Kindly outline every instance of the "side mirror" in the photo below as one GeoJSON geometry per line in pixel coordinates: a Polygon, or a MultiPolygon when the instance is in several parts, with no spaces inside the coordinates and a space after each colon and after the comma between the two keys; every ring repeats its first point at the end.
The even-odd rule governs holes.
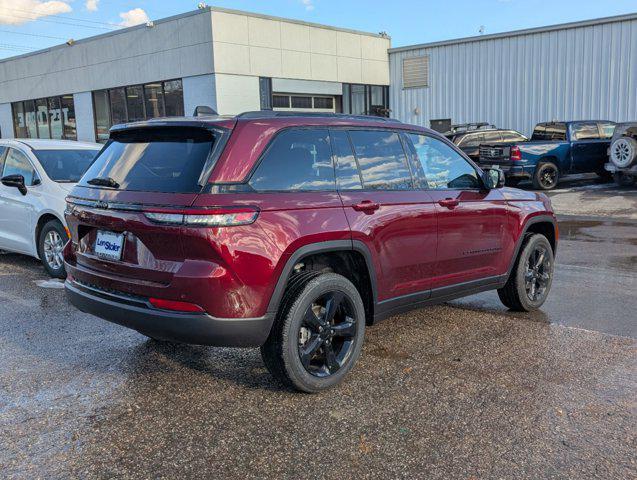
{"type": "Polygon", "coordinates": [[[485,186],[490,190],[504,187],[505,183],[505,179],[504,172],[498,168],[489,168],[484,170],[484,174],[483,178],[485,186]]]}
{"type": "Polygon", "coordinates": [[[15,175],[9,175],[2,178],[0,180],[3,185],[10,187],[14,187],[18,189],[22,195],[27,195],[27,190],[24,177],[21,175],[17,174],[15,175]]]}

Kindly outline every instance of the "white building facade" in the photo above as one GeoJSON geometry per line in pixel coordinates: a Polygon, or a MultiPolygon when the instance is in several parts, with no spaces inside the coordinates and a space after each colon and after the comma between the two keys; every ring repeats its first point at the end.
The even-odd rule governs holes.
{"type": "Polygon", "coordinates": [[[545,121],[599,119],[615,121],[637,121],[637,13],[574,23],[390,49],[390,101],[391,115],[405,122],[429,126],[432,120],[440,120],[440,124],[480,122],[488,122],[503,128],[513,128],[528,136],[536,123],[545,121]]]}
{"type": "Polygon", "coordinates": [[[0,133],[3,138],[64,138],[88,141],[105,141],[110,127],[114,124],[162,116],[192,115],[196,106],[204,105],[229,115],[251,110],[271,109],[370,114],[387,108],[389,101],[389,38],[379,35],[219,8],[206,8],[147,24],[124,29],[0,61],[0,133]]]}

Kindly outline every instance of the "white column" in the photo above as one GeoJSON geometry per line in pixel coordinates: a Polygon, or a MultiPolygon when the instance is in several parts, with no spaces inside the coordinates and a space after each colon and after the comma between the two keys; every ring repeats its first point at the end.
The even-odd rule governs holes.
{"type": "Polygon", "coordinates": [[[214,74],[202,75],[182,78],[184,105],[184,112],[185,116],[192,116],[197,106],[208,106],[217,111],[216,83],[214,74]]]}
{"type": "Polygon", "coordinates": [[[74,105],[76,118],[77,132],[77,140],[81,141],[96,142],[95,126],[95,120],[91,92],[74,93],[74,105]]]}
{"type": "Polygon", "coordinates": [[[14,138],[15,136],[14,128],[13,124],[11,104],[9,103],[0,104],[0,138],[14,138]]]}
{"type": "Polygon", "coordinates": [[[234,75],[226,74],[216,74],[217,97],[218,113],[222,115],[234,115],[248,111],[260,111],[259,77],[253,76],[234,75]]]}

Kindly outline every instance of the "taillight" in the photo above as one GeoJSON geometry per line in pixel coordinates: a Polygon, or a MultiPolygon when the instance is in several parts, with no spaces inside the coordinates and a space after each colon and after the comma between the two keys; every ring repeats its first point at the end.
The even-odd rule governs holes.
{"type": "Polygon", "coordinates": [[[151,222],[161,224],[180,225],[198,227],[223,227],[245,225],[251,224],[257,219],[259,211],[255,208],[251,207],[241,207],[235,208],[231,207],[221,208],[176,210],[164,209],[155,209],[145,210],[144,214],[151,222]]]}
{"type": "Polygon", "coordinates": [[[149,298],[149,302],[156,308],[166,310],[182,312],[204,312],[204,309],[200,306],[192,303],[154,298],[149,298]]]}
{"type": "Polygon", "coordinates": [[[514,145],[510,147],[510,160],[513,161],[521,161],[522,159],[521,152],[519,147],[514,145]]]}

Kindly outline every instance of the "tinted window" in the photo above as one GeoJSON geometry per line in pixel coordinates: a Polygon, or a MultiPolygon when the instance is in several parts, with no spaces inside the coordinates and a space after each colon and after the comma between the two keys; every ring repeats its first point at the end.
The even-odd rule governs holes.
{"type": "Polygon", "coordinates": [[[50,120],[51,137],[54,139],[59,139],[63,138],[63,132],[62,121],[63,121],[60,108],[60,97],[49,97],[48,100],[48,104],[50,120]]]}
{"type": "Polygon", "coordinates": [[[144,85],[144,93],[146,113],[146,117],[149,118],[164,117],[164,102],[162,86],[161,82],[159,83],[153,83],[144,85]]]}
{"type": "Polygon", "coordinates": [[[214,133],[204,129],[180,127],[171,127],[116,132],[83,177],[80,184],[88,187],[99,188],[86,183],[92,179],[99,178],[111,178],[117,182],[120,190],[167,192],[196,192],[200,190],[200,177],[215,140],[214,133]]]}
{"type": "Polygon", "coordinates": [[[178,79],[164,82],[164,90],[165,112],[166,116],[184,116],[184,106],[182,80],[178,79]]]}
{"type": "Polygon", "coordinates": [[[517,132],[502,132],[503,140],[506,142],[514,142],[525,141],[526,139],[527,138],[517,132]]]}
{"type": "Polygon", "coordinates": [[[38,150],[34,151],[35,155],[50,179],[57,182],[78,182],[100,150],[81,150],[38,150]]]}
{"type": "Polygon", "coordinates": [[[264,191],[335,190],[335,181],[328,132],[322,129],[293,129],[283,131],[277,135],[266,151],[250,182],[251,186],[258,191],[264,191]]]}
{"type": "Polygon", "coordinates": [[[554,141],[566,141],[566,124],[562,123],[553,123],[551,124],[540,124],[536,125],[532,135],[531,140],[554,141]]]}
{"type": "Polygon", "coordinates": [[[572,140],[576,140],[599,139],[600,137],[598,127],[596,123],[589,124],[576,124],[571,127],[571,136],[572,140]]]}
{"type": "Polygon", "coordinates": [[[314,108],[319,109],[333,109],[334,107],[334,99],[330,97],[314,97],[314,108]]]}
{"type": "Polygon", "coordinates": [[[74,108],[74,99],[73,95],[63,95],[61,98],[61,105],[63,120],[63,138],[71,140],[75,140],[77,138],[76,127],[76,120],[74,108]]]}
{"type": "Polygon", "coordinates": [[[117,88],[109,90],[111,120],[113,125],[117,124],[126,123],[126,94],[124,88],[117,88]]]}
{"type": "Polygon", "coordinates": [[[274,95],[272,98],[272,107],[275,108],[290,108],[290,97],[288,96],[278,95],[274,95]]]}
{"type": "Polygon", "coordinates": [[[609,139],[613,136],[615,128],[615,124],[609,123],[602,123],[598,126],[600,126],[601,134],[601,138],[605,139],[609,139]]]}
{"type": "Polygon", "coordinates": [[[299,108],[308,109],[312,108],[312,97],[300,96],[292,96],[291,98],[291,102],[292,108],[299,108]]]}
{"type": "Polygon", "coordinates": [[[383,190],[403,190],[412,188],[412,180],[405,156],[399,137],[396,133],[388,131],[364,131],[354,130],[349,133],[359,165],[363,182],[365,188],[383,190]]]}
{"type": "Polygon", "coordinates": [[[136,86],[131,86],[126,88],[126,101],[128,116],[128,120],[132,122],[134,121],[143,120],[145,117],[144,111],[143,96],[143,90],[141,84],[136,86]]]}
{"type": "Polygon", "coordinates": [[[348,132],[341,130],[335,130],[330,133],[332,143],[337,160],[336,166],[337,178],[337,185],[340,190],[362,189],[362,185],[358,168],[349,139],[348,132]]]}
{"type": "Polygon", "coordinates": [[[419,161],[425,174],[428,186],[433,189],[463,189],[480,188],[481,184],[476,171],[468,162],[449,146],[441,141],[424,135],[408,134],[412,141],[419,161]]]}
{"type": "Polygon", "coordinates": [[[26,185],[32,185],[34,174],[34,170],[26,156],[21,152],[13,148],[9,148],[5,162],[2,176],[15,175],[21,175],[24,177],[26,185]]]}
{"type": "Polygon", "coordinates": [[[48,103],[46,98],[45,98],[35,100],[36,106],[36,116],[37,122],[38,138],[45,139],[51,139],[50,134],[48,122],[48,103]]]}
{"type": "Polygon", "coordinates": [[[459,144],[459,146],[464,147],[475,147],[484,142],[484,135],[482,134],[467,134],[459,144]]]}
{"type": "Polygon", "coordinates": [[[484,135],[484,141],[485,143],[494,142],[498,143],[502,141],[502,138],[500,132],[485,132],[484,135]]]}

